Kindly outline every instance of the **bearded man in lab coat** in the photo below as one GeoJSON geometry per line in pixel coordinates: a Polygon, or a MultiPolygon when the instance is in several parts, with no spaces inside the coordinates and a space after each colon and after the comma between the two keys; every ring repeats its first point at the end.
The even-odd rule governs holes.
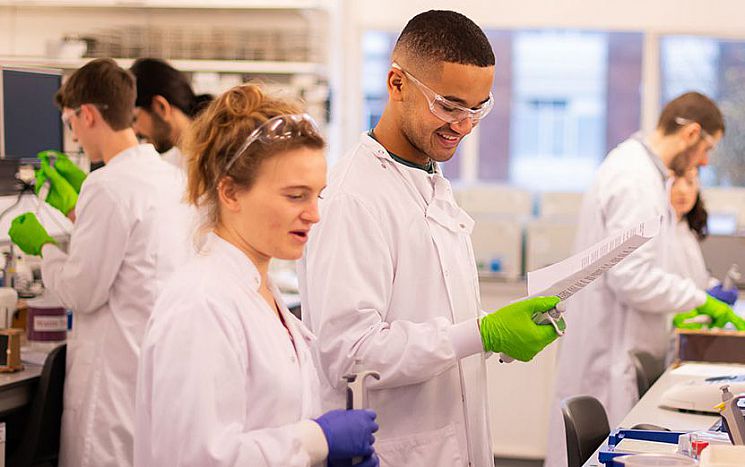
{"type": "Polygon", "coordinates": [[[159,58],[140,58],[135,61],[130,69],[136,79],[137,91],[133,127],[137,135],[153,145],[166,161],[184,170],[186,166],[186,161],[179,147],[181,136],[201,110],[211,101],[212,96],[195,94],[186,75],[159,58]]]}
{"type": "Polygon", "coordinates": [[[413,17],[403,30],[395,46],[387,81],[389,100],[381,120],[332,171],[319,225],[311,234],[305,259],[299,266],[303,320],[318,336],[314,350],[321,376],[324,409],[345,406],[344,374],[361,370],[378,370],[381,379],[369,384],[369,406],[378,412],[380,430],[376,435],[376,451],[383,467],[492,466],[494,462],[488,426],[484,351],[501,352],[526,362],[558,336],[551,325],[537,325],[530,319],[534,312],[550,310],[559,300],[555,297],[541,297],[519,302],[481,317],[477,273],[470,238],[473,221],[455,202],[449,182],[442,175],[438,163],[451,159],[459,143],[493,107],[491,91],[495,59],[484,32],[467,17],[451,11],[429,11],[413,17]]]}
{"type": "Polygon", "coordinates": [[[57,160],[53,167],[45,159],[36,182],[51,183],[46,201],[75,221],[68,252],[61,250],[32,213],[23,214],[12,222],[10,238],[27,253],[42,256],[42,278],[45,286],[74,312],[74,332],[67,341],[67,364],[62,422],[60,465],[71,467],[131,466],[133,462],[134,403],[138,356],[142,337],[159,289],[173,269],[188,257],[191,213],[181,202],[185,182],[179,169],[162,160],[151,144],[139,145],[131,126],[135,99],[135,84],[133,76],[110,59],[97,59],[78,70],[63,84],[56,97],[64,120],[91,160],[104,162],[105,166],[89,175],[79,188],[79,196],[72,182],[80,179],[81,172],[68,161],[57,160]]]}
{"type": "Polygon", "coordinates": [[[546,466],[566,465],[567,457],[559,400],[576,395],[590,395],[598,399],[606,409],[611,428],[616,427],[638,400],[635,372],[629,353],[633,350],[644,351],[663,361],[669,348],[672,314],[692,310],[711,316],[717,323],[732,321],[738,328],[745,325],[726,304],[710,296],[690,279],[676,275],[672,255],[681,253],[674,251],[677,220],[670,203],[671,172],[683,175],[689,168],[707,165],[710,153],[721,139],[725,130],[723,116],[715,103],[702,94],[691,92],[678,97],[665,105],[654,132],[648,135],[637,133],[611,151],[599,168],[593,183],[584,197],[579,220],[576,250],[582,250],[610,235],[652,218],[663,217],[659,235],[567,302],[567,318],[570,328],[560,346],[554,405],[552,409],[546,466]]]}

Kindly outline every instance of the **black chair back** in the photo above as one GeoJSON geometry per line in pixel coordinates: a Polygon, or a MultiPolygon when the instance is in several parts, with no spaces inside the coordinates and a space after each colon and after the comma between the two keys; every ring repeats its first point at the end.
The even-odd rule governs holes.
{"type": "Polygon", "coordinates": [[[634,350],[630,352],[630,356],[634,365],[636,377],[638,393],[640,399],[661,375],[664,371],[664,362],[657,359],[647,352],[634,350]]]}
{"type": "Polygon", "coordinates": [[[20,444],[10,457],[8,463],[8,467],[25,467],[47,465],[56,466],[59,454],[61,420],[63,408],[63,393],[66,368],[66,343],[50,351],[44,363],[36,393],[33,397],[29,414],[20,444]]]}
{"type": "Polygon", "coordinates": [[[605,410],[601,403],[596,399],[590,396],[576,396],[561,400],[561,408],[564,421],[566,438],[568,467],[581,467],[607,438],[610,432],[610,428],[605,410]]]}

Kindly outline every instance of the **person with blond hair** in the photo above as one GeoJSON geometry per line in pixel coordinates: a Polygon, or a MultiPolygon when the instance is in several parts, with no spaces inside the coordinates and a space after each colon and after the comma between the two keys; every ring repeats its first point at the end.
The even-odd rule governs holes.
{"type": "Polygon", "coordinates": [[[293,103],[266,95],[256,85],[242,85],[229,90],[206,108],[187,133],[184,146],[188,159],[187,200],[200,211],[203,223],[196,236],[200,254],[175,274],[156,304],[142,345],[137,392],[135,447],[136,466],[228,465],[300,467],[328,462],[329,466],[351,465],[351,458],[359,457],[361,467],[379,465],[373,447],[376,414],[368,410],[333,410],[321,415],[318,375],[309,349],[314,337],[288,310],[267,273],[271,258],[294,260],[301,258],[311,227],[319,221],[318,199],[326,184],[325,144],[313,120],[293,103]]]}

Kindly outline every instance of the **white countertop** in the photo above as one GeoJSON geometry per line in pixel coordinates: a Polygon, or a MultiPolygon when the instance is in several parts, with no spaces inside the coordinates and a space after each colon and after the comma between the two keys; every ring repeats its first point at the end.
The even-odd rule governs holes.
{"type": "MultiPolygon", "coordinates": [[[[695,380],[702,380],[713,375],[704,372],[712,367],[722,367],[722,375],[731,374],[733,369],[741,369],[745,374],[745,365],[729,364],[693,363],[685,363],[686,367],[694,370],[700,366],[702,375],[698,376],[679,374],[669,367],[621,422],[620,428],[630,428],[635,425],[645,423],[657,425],[675,431],[691,431],[708,430],[720,417],[715,415],[704,415],[681,412],[658,407],[660,399],[666,390],[677,383],[695,380]]],[[[583,466],[589,467],[604,466],[597,459],[599,448],[583,466]]]]}

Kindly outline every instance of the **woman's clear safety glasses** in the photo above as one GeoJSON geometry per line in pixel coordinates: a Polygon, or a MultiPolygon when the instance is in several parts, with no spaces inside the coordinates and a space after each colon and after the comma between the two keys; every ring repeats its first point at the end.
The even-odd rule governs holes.
{"type": "Polygon", "coordinates": [[[483,118],[487,116],[493,108],[494,102],[493,96],[491,92],[489,93],[488,100],[475,109],[465,107],[443,97],[421,82],[395,62],[390,66],[400,71],[417,86],[427,100],[429,108],[432,114],[449,124],[462,122],[469,117],[474,127],[483,118]]]}
{"type": "Polygon", "coordinates": [[[237,159],[248,149],[250,145],[257,141],[266,144],[278,141],[283,141],[298,137],[307,136],[320,136],[320,131],[318,126],[314,119],[307,113],[300,114],[289,114],[281,115],[271,118],[255,129],[231,158],[225,168],[226,174],[234,164],[237,159]]]}

